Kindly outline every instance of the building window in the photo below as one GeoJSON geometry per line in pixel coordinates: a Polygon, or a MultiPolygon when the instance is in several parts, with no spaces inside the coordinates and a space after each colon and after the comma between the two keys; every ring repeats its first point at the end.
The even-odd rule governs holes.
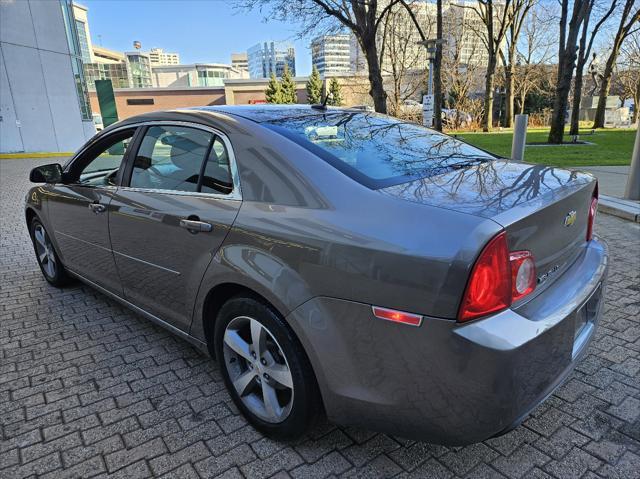
{"type": "Polygon", "coordinates": [[[91,60],[88,42],[86,31],[86,27],[84,22],[76,20],[76,31],[77,29],[81,57],[84,63],[89,63],[91,60]]]}
{"type": "Polygon", "coordinates": [[[80,43],[75,19],[73,15],[73,8],[71,0],[60,0],[71,59],[71,64],[81,116],[83,120],[92,120],[92,115],[86,81],[85,81],[80,43]]]}

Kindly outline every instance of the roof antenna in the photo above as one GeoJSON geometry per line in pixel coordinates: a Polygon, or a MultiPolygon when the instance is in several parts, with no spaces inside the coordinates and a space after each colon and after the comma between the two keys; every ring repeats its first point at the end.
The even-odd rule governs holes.
{"type": "Polygon", "coordinates": [[[322,103],[323,104],[315,104],[310,107],[316,109],[321,110],[327,110],[326,106],[327,102],[330,98],[333,99],[333,95],[330,91],[325,97],[322,103]]]}

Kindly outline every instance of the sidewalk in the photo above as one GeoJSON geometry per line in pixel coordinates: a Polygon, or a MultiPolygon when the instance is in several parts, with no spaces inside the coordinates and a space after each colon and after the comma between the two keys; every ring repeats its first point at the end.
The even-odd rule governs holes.
{"type": "Polygon", "coordinates": [[[599,209],[602,212],[614,215],[640,224],[640,201],[634,201],[623,199],[625,189],[629,171],[629,166],[595,166],[593,167],[579,167],[575,170],[586,171],[591,173],[598,178],[600,196],[599,209]]]}

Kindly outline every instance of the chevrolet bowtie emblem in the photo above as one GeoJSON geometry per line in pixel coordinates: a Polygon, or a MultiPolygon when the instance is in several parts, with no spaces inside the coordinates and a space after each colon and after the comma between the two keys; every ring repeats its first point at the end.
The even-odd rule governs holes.
{"type": "Polygon", "coordinates": [[[575,210],[573,210],[568,213],[565,217],[564,221],[564,225],[567,227],[571,226],[575,223],[577,215],[575,210]]]}

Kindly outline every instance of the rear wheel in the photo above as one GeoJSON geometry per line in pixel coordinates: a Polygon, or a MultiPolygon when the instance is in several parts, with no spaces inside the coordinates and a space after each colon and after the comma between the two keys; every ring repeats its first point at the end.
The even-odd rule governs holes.
{"type": "Polygon", "coordinates": [[[44,277],[51,284],[57,287],[61,287],[69,283],[70,279],[65,270],[56,252],[49,235],[45,228],[36,216],[31,222],[30,229],[32,239],[37,260],[44,277]]]}
{"type": "Polygon", "coordinates": [[[291,330],[274,310],[256,299],[248,297],[235,297],[224,304],[218,315],[215,330],[215,350],[227,388],[235,404],[254,427],[273,439],[293,439],[300,436],[314,423],[321,408],[316,381],[305,353],[291,330]]]}

